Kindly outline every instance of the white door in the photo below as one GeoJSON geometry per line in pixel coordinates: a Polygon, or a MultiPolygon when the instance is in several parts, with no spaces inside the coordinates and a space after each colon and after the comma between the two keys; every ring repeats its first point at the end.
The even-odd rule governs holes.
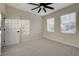
{"type": "Polygon", "coordinates": [[[20,20],[16,19],[5,19],[5,45],[9,45],[16,44],[20,42],[20,28],[21,24],[20,26],[20,20]]]}

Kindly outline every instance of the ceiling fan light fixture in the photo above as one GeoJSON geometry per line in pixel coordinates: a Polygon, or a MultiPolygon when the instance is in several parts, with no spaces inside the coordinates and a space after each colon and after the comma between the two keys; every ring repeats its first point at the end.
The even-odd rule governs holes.
{"type": "Polygon", "coordinates": [[[41,10],[42,8],[46,14],[46,12],[47,12],[45,8],[47,8],[53,10],[54,8],[47,5],[54,4],[52,3],[38,3],[40,4],[32,3],[28,3],[32,5],[39,6],[32,9],[33,10],[38,9],[39,7],[38,14],[41,10]]]}

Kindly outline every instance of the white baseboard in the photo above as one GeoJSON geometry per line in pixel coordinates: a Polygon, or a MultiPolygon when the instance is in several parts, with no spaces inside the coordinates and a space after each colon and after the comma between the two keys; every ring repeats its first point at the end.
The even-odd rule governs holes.
{"type": "Polygon", "coordinates": [[[54,41],[67,45],[77,48],[79,48],[79,45],[74,44],[66,42],[60,40],[54,39],[52,39],[48,37],[44,37],[44,38],[54,41]]]}

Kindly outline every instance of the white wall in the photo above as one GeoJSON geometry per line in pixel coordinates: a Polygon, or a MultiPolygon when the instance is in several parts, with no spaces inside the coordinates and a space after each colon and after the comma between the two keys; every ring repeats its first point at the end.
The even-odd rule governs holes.
{"type": "Polygon", "coordinates": [[[39,39],[42,37],[41,33],[42,35],[42,30],[41,32],[42,28],[42,19],[43,18],[39,17],[34,16],[34,17],[31,21],[31,39],[39,39]]]}
{"type": "Polygon", "coordinates": [[[2,3],[0,3],[0,12],[5,13],[5,5],[2,3]]]}
{"type": "Polygon", "coordinates": [[[33,14],[28,12],[22,11],[18,9],[11,7],[6,5],[6,15],[10,17],[13,16],[20,18],[22,20],[23,19],[32,21],[31,22],[30,26],[31,25],[30,31],[31,29],[31,32],[28,38],[27,37],[25,41],[25,39],[23,40],[22,41],[22,42],[35,39],[40,39],[42,37],[41,33],[42,35],[42,30],[41,32],[42,26],[42,18],[40,16],[36,15],[33,14]]]}
{"type": "Polygon", "coordinates": [[[0,12],[4,13],[6,16],[16,16],[17,18],[20,17],[18,18],[22,17],[22,19],[30,20],[31,22],[31,33],[30,37],[27,37],[29,38],[25,40],[21,40],[24,42],[25,41],[36,39],[39,39],[43,36],[41,35],[42,33],[41,29],[42,31],[42,18],[36,15],[32,14],[28,12],[26,12],[16,9],[12,7],[6,6],[6,4],[4,8],[4,4],[0,4],[0,12]]]}
{"type": "Polygon", "coordinates": [[[43,17],[43,26],[44,24],[43,29],[43,37],[48,38],[48,39],[56,41],[62,43],[72,46],[78,47],[79,49],[79,4],[75,4],[73,5],[68,7],[60,10],[56,12],[55,12],[43,17]],[[75,12],[77,13],[76,20],[77,21],[76,24],[77,25],[76,28],[77,29],[75,34],[74,34],[68,33],[70,34],[65,33],[61,33],[60,22],[61,19],[59,18],[63,15],[67,15],[66,14],[72,13],[75,12]],[[47,33],[46,20],[50,18],[51,18],[54,17],[55,19],[55,32],[52,33],[48,32],[47,33]]]}

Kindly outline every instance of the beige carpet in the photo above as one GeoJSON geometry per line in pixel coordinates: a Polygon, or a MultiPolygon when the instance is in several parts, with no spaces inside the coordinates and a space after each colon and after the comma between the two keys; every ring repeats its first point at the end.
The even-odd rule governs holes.
{"type": "Polygon", "coordinates": [[[79,55],[79,49],[74,47],[69,46],[55,42],[50,40],[44,39],[41,39],[37,40],[33,40],[22,43],[17,45],[9,46],[5,47],[3,50],[3,51],[2,55],[9,56],[66,56],[79,55]]]}

